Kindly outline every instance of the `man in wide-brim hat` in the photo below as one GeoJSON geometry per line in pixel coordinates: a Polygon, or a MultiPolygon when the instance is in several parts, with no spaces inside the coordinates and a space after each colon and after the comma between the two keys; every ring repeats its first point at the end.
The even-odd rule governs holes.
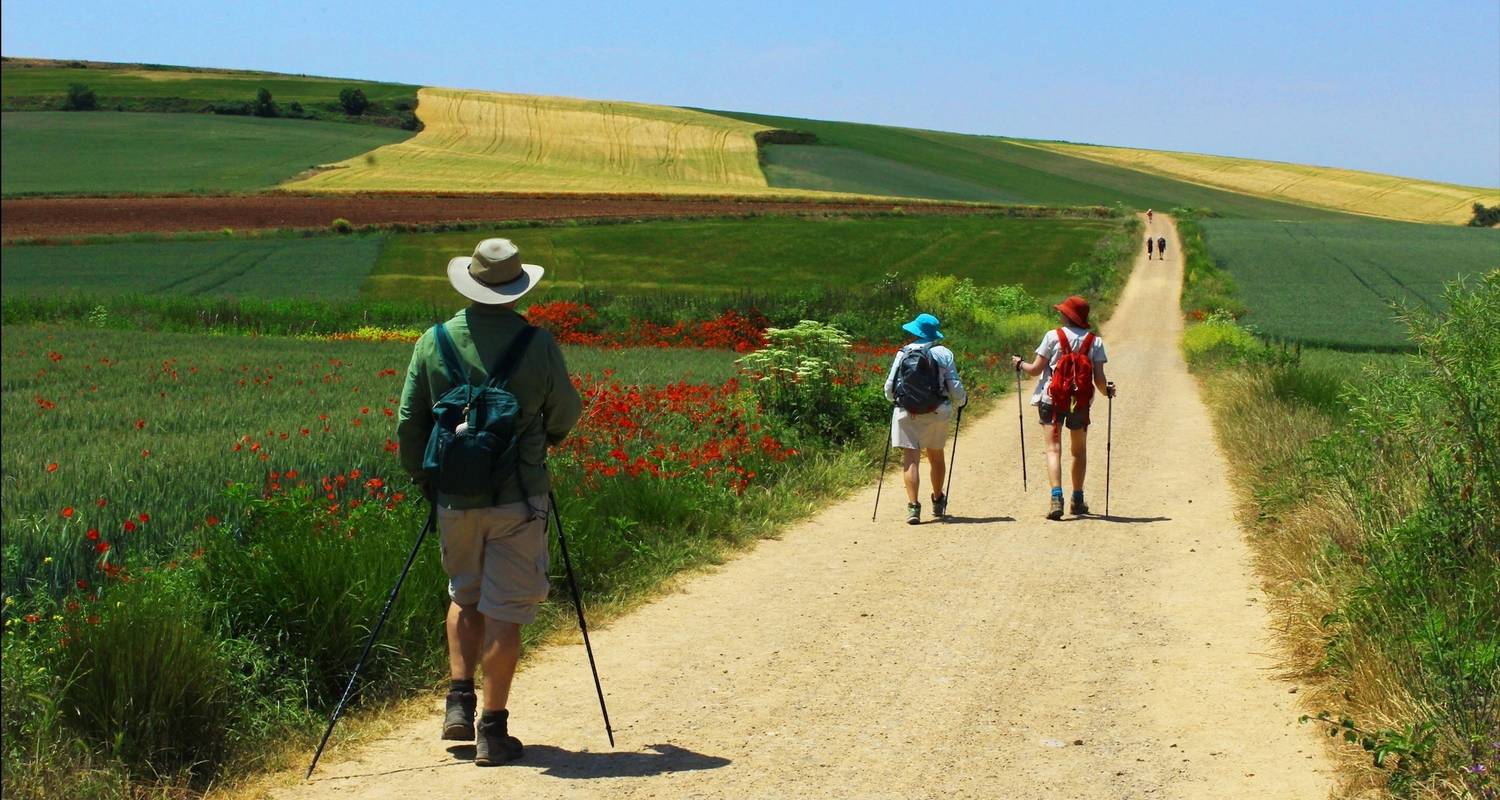
{"type": "Polygon", "coordinates": [[[1027,364],[1020,356],[1012,356],[1015,367],[1033,376],[1040,376],[1030,402],[1037,407],[1041,424],[1047,428],[1047,456],[1051,489],[1048,519],[1059,520],[1064,515],[1061,473],[1061,428],[1069,429],[1072,459],[1071,474],[1073,489],[1070,512],[1075,515],[1087,515],[1089,510],[1083,493],[1087,466],[1087,435],[1090,422],[1088,397],[1069,408],[1055,408],[1052,400],[1056,395],[1052,390],[1054,371],[1063,357],[1070,354],[1080,354],[1086,357],[1092,369],[1091,384],[1099,393],[1114,397],[1114,389],[1107,380],[1104,367],[1107,357],[1102,339],[1089,329],[1089,304],[1085,298],[1074,295],[1053,307],[1060,313],[1060,327],[1047,332],[1035,352],[1035,359],[1027,364]]]}
{"type": "MultiPolygon", "coordinates": [[[[546,330],[536,330],[518,347],[506,387],[518,402],[517,466],[491,478],[492,490],[476,495],[457,496],[434,492],[422,463],[434,423],[433,403],[455,385],[431,329],[416,342],[399,410],[398,436],[401,464],[436,504],[444,568],[450,578],[447,629],[452,683],[441,738],[476,743],[476,765],[497,765],[522,757],[522,744],[508,732],[508,696],[520,651],[520,627],[533,621],[548,592],[548,499],[550,484],[545,464],[547,447],[563,441],[580,417],[581,404],[557,342],[546,330]],[[475,662],[484,664],[483,711],[476,728],[475,662]]],[[[529,325],[515,309],[518,301],[539,284],[545,269],[522,262],[518,248],[508,239],[494,238],[480,242],[471,256],[452,258],[446,270],[451,285],[472,303],[442,324],[461,364],[455,365],[470,385],[480,386],[529,325]]]]}

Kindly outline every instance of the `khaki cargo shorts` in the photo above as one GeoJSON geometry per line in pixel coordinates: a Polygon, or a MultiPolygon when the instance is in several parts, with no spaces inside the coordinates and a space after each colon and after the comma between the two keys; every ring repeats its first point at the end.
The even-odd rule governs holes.
{"type": "Polygon", "coordinates": [[[548,573],[547,497],[532,498],[531,507],[544,510],[535,516],[526,504],[519,503],[476,509],[437,509],[443,565],[450,578],[449,595],[460,606],[475,606],[486,617],[525,625],[534,621],[540,604],[547,598],[549,586],[548,573]]]}

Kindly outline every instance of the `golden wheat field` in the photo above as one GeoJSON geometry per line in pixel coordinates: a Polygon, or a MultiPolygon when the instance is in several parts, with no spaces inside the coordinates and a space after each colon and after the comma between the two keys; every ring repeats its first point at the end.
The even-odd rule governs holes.
{"type": "Polygon", "coordinates": [[[691,110],[643,104],[429,88],[420,89],[417,113],[426,128],[413,138],[337,163],[283,185],[293,190],[356,191],[364,190],[721,193],[764,193],[770,191],[758,163],[755,133],[765,127],[691,110]]]}
{"type": "Polygon", "coordinates": [[[1433,223],[1465,223],[1471,218],[1473,203],[1500,204],[1500,191],[1343,169],[1180,152],[1034,141],[1032,145],[1065,154],[1226,190],[1391,219],[1433,223]]]}

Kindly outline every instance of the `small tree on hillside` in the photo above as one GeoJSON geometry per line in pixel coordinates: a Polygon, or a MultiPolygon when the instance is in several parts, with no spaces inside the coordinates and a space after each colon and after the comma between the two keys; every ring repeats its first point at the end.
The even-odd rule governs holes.
{"type": "Polygon", "coordinates": [[[253,107],[253,115],[260,117],[275,117],[279,116],[279,110],[274,102],[271,93],[263,87],[258,90],[256,100],[253,107]]]}
{"type": "Polygon", "coordinates": [[[63,105],[64,110],[97,110],[97,99],[94,91],[84,84],[75,83],[69,86],[63,105]]]}
{"type": "Polygon", "coordinates": [[[361,89],[346,87],[340,91],[339,102],[345,113],[350,116],[360,116],[371,104],[361,89]]]}
{"type": "Polygon", "coordinates": [[[1473,216],[1468,225],[1474,227],[1493,227],[1500,224],[1500,205],[1488,207],[1476,202],[1473,206],[1473,216]]]}

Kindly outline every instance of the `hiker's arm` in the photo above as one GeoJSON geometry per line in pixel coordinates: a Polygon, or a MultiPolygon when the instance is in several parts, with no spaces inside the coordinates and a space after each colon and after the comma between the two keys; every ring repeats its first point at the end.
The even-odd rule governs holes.
{"type": "Polygon", "coordinates": [[[1099,362],[1094,365],[1094,383],[1097,391],[1108,396],[1113,397],[1115,393],[1109,383],[1105,373],[1105,366],[1104,362],[1099,362]]]}
{"type": "Polygon", "coordinates": [[[949,400],[957,407],[967,406],[967,396],[965,388],[962,384],[956,369],[956,364],[951,360],[945,367],[945,381],[949,400]]]}
{"type": "Polygon", "coordinates": [[[549,384],[542,411],[547,444],[552,447],[562,442],[577,423],[581,415],[581,397],[571,381],[562,352],[550,334],[542,333],[547,337],[549,384]]]}
{"type": "Polygon", "coordinates": [[[1037,355],[1032,362],[1027,363],[1022,360],[1020,356],[1012,355],[1013,365],[1027,374],[1034,377],[1041,373],[1046,363],[1045,357],[1041,355],[1037,355]]]}
{"type": "Polygon", "coordinates": [[[418,483],[424,483],[430,478],[422,471],[422,461],[433,424],[431,413],[432,404],[429,385],[424,366],[433,349],[430,330],[420,338],[414,347],[412,358],[408,368],[398,413],[397,437],[401,467],[418,483]]]}
{"type": "Polygon", "coordinates": [[[884,395],[889,402],[895,403],[894,386],[895,380],[901,357],[899,351],[893,362],[884,385],[884,395]]]}

